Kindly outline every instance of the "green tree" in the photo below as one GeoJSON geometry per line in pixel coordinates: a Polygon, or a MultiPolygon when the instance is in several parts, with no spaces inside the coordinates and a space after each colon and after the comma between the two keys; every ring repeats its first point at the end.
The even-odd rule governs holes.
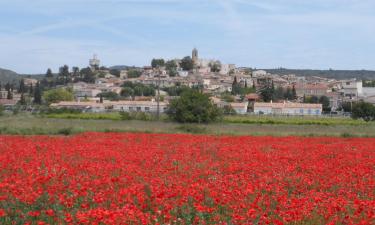
{"type": "Polygon", "coordinates": [[[56,103],[63,101],[72,101],[74,98],[74,96],[72,92],[64,88],[60,88],[58,89],[54,89],[47,91],[46,90],[43,94],[43,97],[47,104],[56,103]]]}
{"type": "Polygon", "coordinates": [[[221,112],[211,101],[208,95],[206,95],[198,91],[194,90],[189,90],[182,93],[180,98],[175,99],[171,101],[168,109],[167,113],[172,120],[182,123],[206,123],[210,122],[215,121],[221,116],[221,112]]]}
{"type": "Polygon", "coordinates": [[[134,95],[134,92],[132,88],[128,87],[124,87],[121,92],[121,96],[126,97],[130,97],[134,95]]]}
{"type": "Polygon", "coordinates": [[[63,65],[65,66],[60,67],[58,77],[58,83],[61,84],[65,85],[66,84],[70,81],[70,77],[69,66],[67,65],[63,65]]]}
{"type": "Polygon", "coordinates": [[[217,62],[213,62],[209,64],[209,65],[211,72],[220,72],[221,68],[221,62],[219,61],[215,61],[217,62]]]}
{"type": "Polygon", "coordinates": [[[53,74],[51,69],[49,68],[48,67],[45,77],[48,78],[53,78],[53,74]]]}
{"type": "Polygon", "coordinates": [[[162,67],[166,64],[165,63],[164,59],[157,59],[153,58],[151,64],[152,68],[162,67]]]}
{"type": "Polygon", "coordinates": [[[116,77],[120,77],[121,73],[121,71],[116,69],[111,69],[109,72],[110,74],[116,76],[116,77]]]}
{"type": "Polygon", "coordinates": [[[190,56],[187,56],[183,58],[180,63],[180,66],[183,70],[188,71],[192,70],[194,66],[194,64],[190,56]]]}
{"type": "Polygon", "coordinates": [[[264,102],[271,102],[269,101],[273,100],[275,90],[274,87],[273,82],[271,83],[272,82],[268,82],[261,88],[260,93],[260,94],[264,102]]]}
{"type": "Polygon", "coordinates": [[[128,69],[127,76],[129,78],[137,78],[141,76],[142,72],[138,70],[134,69],[130,69],[129,71],[128,69]]]}
{"type": "Polygon", "coordinates": [[[9,100],[13,99],[13,93],[11,89],[8,89],[7,94],[7,99],[9,100]]]}
{"type": "Polygon", "coordinates": [[[25,93],[21,93],[21,96],[19,102],[20,105],[26,105],[26,100],[24,94],[25,93]]]}
{"type": "Polygon", "coordinates": [[[366,121],[374,121],[375,119],[375,106],[369,103],[367,103],[362,101],[357,103],[356,103],[353,105],[352,116],[353,119],[362,119],[366,121]]]}
{"type": "Polygon", "coordinates": [[[87,83],[94,83],[96,78],[95,75],[91,69],[92,68],[86,67],[88,68],[84,68],[80,70],[81,77],[83,77],[82,80],[87,83]]]}
{"type": "Polygon", "coordinates": [[[171,61],[167,61],[165,64],[167,72],[168,72],[169,76],[173,77],[177,75],[177,65],[175,61],[174,60],[170,60],[171,61]]]}
{"type": "Polygon", "coordinates": [[[42,96],[40,84],[38,81],[35,87],[34,94],[34,104],[41,104],[42,102],[42,96]]]}
{"type": "Polygon", "coordinates": [[[319,99],[319,103],[322,104],[323,111],[325,112],[329,112],[331,111],[330,102],[329,98],[326,96],[321,96],[319,99]]]}
{"type": "Polygon", "coordinates": [[[97,97],[99,97],[112,101],[117,101],[121,98],[120,97],[117,93],[113,92],[104,92],[97,95],[97,97]]]}
{"type": "Polygon", "coordinates": [[[18,93],[24,93],[26,89],[25,86],[24,79],[21,79],[20,82],[19,86],[18,93]]]}

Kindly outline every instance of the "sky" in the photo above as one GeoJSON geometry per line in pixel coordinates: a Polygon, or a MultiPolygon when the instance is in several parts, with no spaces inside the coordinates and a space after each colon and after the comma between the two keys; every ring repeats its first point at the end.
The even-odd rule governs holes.
{"type": "Polygon", "coordinates": [[[195,46],[199,51],[199,57],[219,60],[223,63],[233,63],[239,66],[258,68],[267,68],[352,69],[375,69],[375,0],[369,0],[31,0],[0,0],[0,68],[10,69],[19,73],[28,74],[44,73],[50,67],[55,73],[61,65],[87,67],[89,58],[96,53],[104,66],[121,65],[133,65],[138,66],[149,65],[152,58],[174,59],[190,55],[195,46]]]}

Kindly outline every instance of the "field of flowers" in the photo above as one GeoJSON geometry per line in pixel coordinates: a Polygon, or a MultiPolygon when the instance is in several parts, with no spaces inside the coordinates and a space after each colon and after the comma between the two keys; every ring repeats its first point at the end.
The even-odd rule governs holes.
{"type": "Polygon", "coordinates": [[[85,133],[69,137],[57,136],[0,136],[0,224],[371,224],[375,219],[375,138],[345,138],[257,137],[201,136],[175,134],[85,133]]]}

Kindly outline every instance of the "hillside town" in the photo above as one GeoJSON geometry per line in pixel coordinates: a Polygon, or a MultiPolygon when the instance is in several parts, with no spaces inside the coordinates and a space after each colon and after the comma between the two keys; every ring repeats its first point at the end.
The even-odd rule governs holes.
{"type": "Polygon", "coordinates": [[[27,105],[34,102],[47,102],[51,108],[65,108],[81,110],[85,112],[109,112],[116,111],[133,112],[162,113],[166,111],[170,100],[178,97],[180,92],[185,88],[193,88],[209,95],[213,103],[227,113],[240,114],[267,114],[300,115],[345,114],[355,102],[364,101],[375,105],[375,87],[364,87],[363,81],[355,79],[344,80],[330,79],[322,77],[303,77],[292,74],[286,75],[272,74],[262,70],[238,67],[234,64],[226,64],[217,60],[200,58],[198,50],[194,48],[191,55],[183,58],[164,61],[164,59],[153,59],[150,66],[139,67],[115,67],[109,68],[102,66],[100,61],[95,54],[89,61],[89,67],[81,69],[74,67],[70,71],[68,66],[64,65],[56,75],[49,69],[42,80],[30,78],[25,78],[18,84],[0,84],[0,104],[6,107],[13,107],[18,104],[27,105]],[[48,101],[42,98],[42,92],[54,89],[65,89],[72,93],[73,98],[58,98],[48,101]]]}

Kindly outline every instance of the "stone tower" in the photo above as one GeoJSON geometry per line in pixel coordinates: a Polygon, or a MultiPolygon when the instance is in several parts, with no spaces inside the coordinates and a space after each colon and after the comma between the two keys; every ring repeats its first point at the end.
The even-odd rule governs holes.
{"type": "Polygon", "coordinates": [[[192,60],[195,66],[198,62],[198,51],[195,47],[192,52],[192,60]]]}

